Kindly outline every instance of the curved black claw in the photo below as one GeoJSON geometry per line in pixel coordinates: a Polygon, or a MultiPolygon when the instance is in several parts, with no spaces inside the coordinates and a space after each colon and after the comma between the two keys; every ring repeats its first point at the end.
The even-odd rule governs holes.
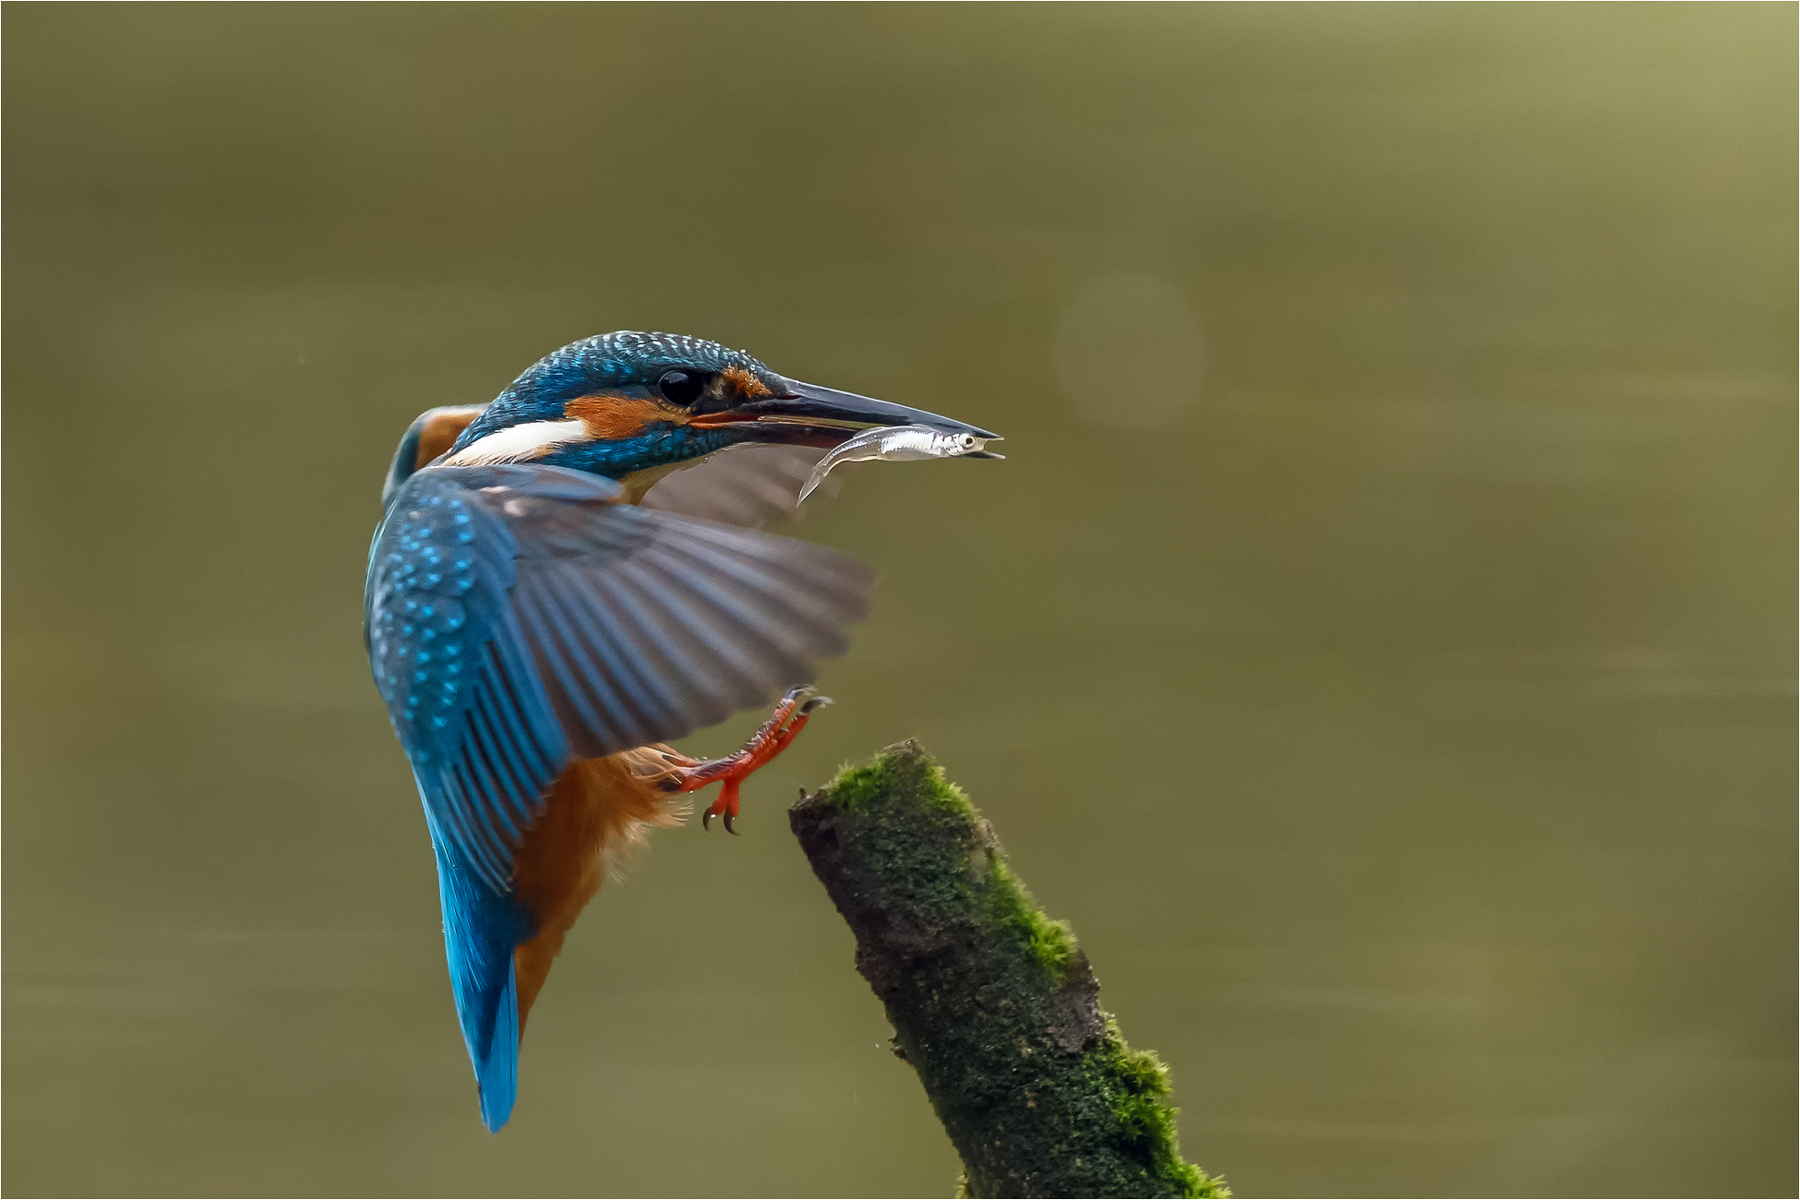
{"type": "Polygon", "coordinates": [[[798,708],[798,715],[805,716],[822,707],[835,703],[829,696],[815,695],[807,700],[798,708]]]}
{"type": "Polygon", "coordinates": [[[710,831],[710,822],[713,815],[709,808],[703,814],[702,819],[703,831],[710,831]]]}
{"type": "Polygon", "coordinates": [[[728,811],[723,814],[723,823],[726,831],[734,836],[739,834],[734,828],[733,819],[733,814],[728,811]]]}

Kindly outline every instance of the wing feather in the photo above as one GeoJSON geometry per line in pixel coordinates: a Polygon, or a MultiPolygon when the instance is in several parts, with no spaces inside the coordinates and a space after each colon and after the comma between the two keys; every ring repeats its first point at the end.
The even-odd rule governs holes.
{"type": "Polygon", "coordinates": [[[632,564],[623,561],[589,592],[573,586],[560,592],[557,598],[574,623],[579,636],[618,670],[615,679],[623,693],[643,700],[641,735],[648,737],[653,730],[682,726],[684,713],[691,712],[700,701],[710,675],[702,663],[686,662],[662,652],[667,630],[655,611],[638,602],[631,594],[627,580],[632,564]],[[602,592],[620,600],[619,608],[607,608],[602,602],[602,592]]]}
{"type": "Polygon", "coordinates": [[[740,678],[752,680],[753,687],[769,676],[793,678],[806,671],[806,661],[772,636],[764,614],[702,573],[683,570],[684,564],[669,554],[646,560],[643,569],[654,574],[667,589],[684,591],[697,607],[707,635],[720,657],[737,668],[740,678]]]}
{"type": "MultiPolygon", "coordinates": [[[[558,468],[510,464],[490,468],[423,468],[400,485],[371,552],[366,614],[372,664],[392,721],[412,761],[431,824],[459,864],[495,895],[508,892],[514,854],[555,779],[570,762],[679,737],[810,678],[814,659],[843,651],[846,626],[865,614],[872,577],[867,569],[828,549],[688,517],[669,509],[620,506],[617,483],[558,468]]],[[[780,476],[751,470],[737,493],[769,499],[781,492],[780,476]]]]}
{"type": "MultiPolygon", "coordinates": [[[[797,518],[802,508],[797,502],[798,492],[826,450],[809,447],[757,444],[744,444],[725,449],[666,476],[651,488],[642,501],[642,506],[747,528],[759,528],[773,520],[797,518]]],[[[823,486],[831,495],[842,481],[834,475],[823,486]]]]}
{"type": "MultiPolygon", "coordinates": [[[[765,624],[760,627],[766,632],[779,632],[792,639],[790,644],[820,654],[832,652],[827,648],[837,643],[828,640],[832,622],[855,619],[858,599],[853,591],[838,591],[832,586],[841,582],[827,575],[816,580],[804,573],[801,578],[815,586],[799,590],[752,558],[734,559],[716,556],[709,559],[699,547],[674,542],[657,557],[674,572],[697,574],[702,565],[723,575],[743,589],[742,598],[786,603],[820,623],[816,626],[765,624]]],[[[766,608],[759,615],[766,617],[766,608]]]]}
{"type": "Polygon", "coordinates": [[[669,598],[668,610],[680,623],[680,629],[694,644],[697,651],[708,656],[720,667],[721,685],[714,695],[732,708],[745,706],[739,697],[772,691],[768,666],[755,647],[733,633],[693,580],[685,579],[657,570],[652,563],[633,565],[662,595],[669,598]]]}
{"type": "Polygon", "coordinates": [[[517,844],[529,819],[529,814],[515,807],[516,799],[530,786],[530,778],[522,769],[516,769],[516,751],[511,737],[506,736],[504,722],[494,710],[493,696],[484,692],[479,695],[470,715],[475,744],[472,765],[479,765],[478,782],[485,788],[499,826],[495,831],[509,844],[517,844]]]}
{"type": "Polygon", "coordinates": [[[681,720],[681,706],[673,690],[659,677],[655,665],[630,639],[628,631],[631,627],[621,581],[607,577],[590,597],[594,608],[593,627],[596,647],[606,658],[609,671],[633,702],[640,721],[641,736],[648,741],[649,730],[678,726],[681,720]]]}
{"type": "Polygon", "coordinates": [[[625,603],[632,625],[641,633],[646,649],[654,649],[667,673],[663,680],[684,690],[683,699],[698,726],[718,721],[731,711],[736,694],[731,663],[724,661],[699,662],[683,643],[684,635],[692,636],[694,618],[679,595],[668,593],[654,576],[646,572],[642,564],[634,562],[622,565],[615,583],[615,592],[625,603]]]}
{"type": "Polygon", "coordinates": [[[606,752],[607,746],[640,738],[650,740],[658,707],[650,702],[648,687],[624,671],[620,651],[581,611],[573,596],[581,587],[580,577],[570,572],[557,572],[542,580],[528,580],[524,592],[547,618],[539,630],[527,630],[541,659],[548,660],[557,671],[558,699],[577,715],[577,739],[585,756],[594,757],[606,752]],[[558,655],[574,669],[566,672],[558,660],[558,655]]]}
{"type": "MultiPolygon", "coordinates": [[[[527,587],[514,590],[514,605],[520,616],[522,629],[544,649],[543,661],[559,721],[565,729],[605,728],[609,722],[623,733],[631,727],[607,700],[615,691],[586,654],[581,643],[569,630],[555,598],[527,587]],[[607,710],[603,717],[597,708],[607,710]]],[[[587,748],[577,743],[571,747],[578,757],[587,748]]]]}
{"type": "Polygon", "coordinates": [[[531,812],[517,803],[518,798],[528,794],[532,782],[553,766],[532,754],[535,744],[520,719],[517,707],[493,689],[483,689],[478,695],[479,711],[483,714],[507,776],[507,795],[513,799],[515,812],[521,820],[528,820],[531,812]]]}

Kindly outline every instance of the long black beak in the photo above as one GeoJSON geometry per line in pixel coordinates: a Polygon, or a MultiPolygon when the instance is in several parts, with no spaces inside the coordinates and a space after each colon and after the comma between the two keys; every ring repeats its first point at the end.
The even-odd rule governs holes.
{"type": "Polygon", "coordinates": [[[1000,436],[984,429],[936,414],[834,389],[792,380],[783,380],[785,393],[739,405],[736,411],[745,415],[754,415],[760,423],[788,423],[822,429],[836,427],[850,432],[857,428],[876,426],[921,425],[952,434],[967,434],[992,441],[1000,436]]]}

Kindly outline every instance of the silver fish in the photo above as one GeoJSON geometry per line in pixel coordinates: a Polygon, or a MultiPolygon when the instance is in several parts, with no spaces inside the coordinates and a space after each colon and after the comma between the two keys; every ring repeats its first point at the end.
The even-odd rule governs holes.
{"type": "Polygon", "coordinates": [[[998,459],[1005,456],[984,450],[989,439],[967,434],[946,433],[921,424],[872,428],[852,437],[829,452],[815,466],[800,492],[797,502],[803,502],[837,465],[846,462],[871,461],[916,461],[937,458],[968,456],[998,459]]]}

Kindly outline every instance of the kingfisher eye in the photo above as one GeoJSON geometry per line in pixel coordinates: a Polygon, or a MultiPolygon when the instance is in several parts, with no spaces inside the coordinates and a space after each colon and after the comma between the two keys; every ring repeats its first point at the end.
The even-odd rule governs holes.
{"type": "Polygon", "coordinates": [[[671,402],[684,406],[690,406],[701,396],[706,386],[704,378],[699,375],[679,370],[666,372],[660,379],[658,385],[661,394],[671,402]]]}

